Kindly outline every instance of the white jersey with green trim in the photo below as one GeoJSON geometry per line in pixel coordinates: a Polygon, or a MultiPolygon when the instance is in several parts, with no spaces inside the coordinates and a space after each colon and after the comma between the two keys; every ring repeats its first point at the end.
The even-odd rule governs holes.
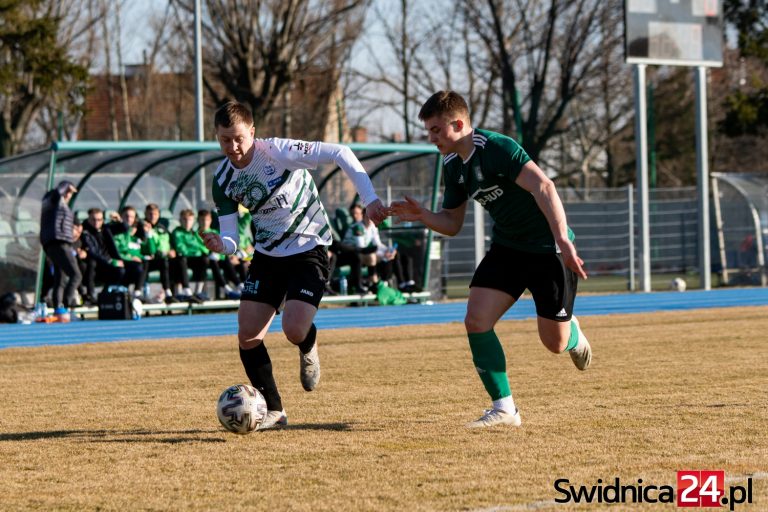
{"type": "Polygon", "coordinates": [[[242,169],[235,168],[226,157],[218,167],[213,178],[212,194],[220,218],[236,214],[240,203],[251,212],[254,231],[254,248],[264,254],[275,256],[288,256],[310,250],[318,245],[330,245],[332,240],[330,225],[326,212],[320,201],[318,190],[308,170],[325,163],[336,163],[349,175],[366,205],[377,199],[369,179],[362,166],[346,146],[317,142],[308,142],[290,139],[271,138],[267,139],[255,139],[252,161],[242,169]]]}

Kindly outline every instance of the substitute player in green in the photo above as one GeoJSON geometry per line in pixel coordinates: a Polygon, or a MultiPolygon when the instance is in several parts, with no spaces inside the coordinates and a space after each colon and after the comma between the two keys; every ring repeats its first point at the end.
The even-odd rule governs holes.
{"type": "Polygon", "coordinates": [[[468,427],[487,427],[502,424],[520,426],[521,419],[510,390],[503,348],[494,331],[495,324],[519,298],[526,288],[530,290],[536,306],[539,336],[546,349],[559,354],[567,350],[578,370],[587,370],[591,360],[591,347],[572,314],[578,278],[588,278],[573,243],[573,234],[567,225],[564,210],[553,183],[513,139],[498,133],[472,128],[467,104],[460,95],[452,91],[440,91],[428,99],[419,112],[419,119],[423,121],[429,138],[444,157],[444,199],[441,211],[431,212],[411,198],[392,203],[390,212],[402,221],[419,221],[435,231],[450,236],[456,235],[463,225],[467,200],[476,199],[489,213],[494,222],[492,246],[476,270],[471,283],[465,324],[475,367],[492,401],[492,406],[478,420],[468,423],[468,427]]]}
{"type": "Polygon", "coordinates": [[[383,207],[364,168],[348,147],[337,144],[274,138],[255,139],[252,113],[244,104],[229,102],[216,111],[214,120],[216,135],[222,151],[226,155],[214,174],[212,194],[219,215],[220,233],[200,233],[207,248],[216,253],[234,254],[239,246],[238,223],[238,205],[242,205],[250,211],[254,228],[254,254],[242,292],[238,318],[238,335],[241,361],[251,382],[265,396],[268,412],[259,429],[272,428],[287,424],[287,418],[273,375],[271,361],[263,340],[281,304],[285,301],[282,318],[282,329],[289,341],[298,346],[300,354],[300,380],[305,390],[312,391],[320,379],[320,364],[316,341],[317,330],[313,321],[325,289],[329,271],[328,248],[332,240],[330,223],[309,170],[324,164],[337,165],[353,183],[372,220],[378,224],[388,215],[388,209],[383,207]]]}

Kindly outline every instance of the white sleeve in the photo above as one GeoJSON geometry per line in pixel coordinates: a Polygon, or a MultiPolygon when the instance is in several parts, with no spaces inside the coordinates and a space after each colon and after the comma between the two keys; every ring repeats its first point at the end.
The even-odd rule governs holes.
{"type": "Polygon", "coordinates": [[[239,245],[239,240],[238,219],[239,215],[236,211],[236,213],[224,215],[219,217],[220,234],[224,247],[223,253],[228,255],[235,254],[239,245]]]}
{"type": "Polygon", "coordinates": [[[366,206],[378,199],[372,184],[364,168],[350,148],[345,145],[320,142],[311,142],[289,139],[270,138],[258,141],[270,157],[289,170],[306,169],[315,169],[322,164],[334,164],[341,168],[352,182],[360,196],[362,203],[366,206]]]}
{"type": "Polygon", "coordinates": [[[318,163],[329,164],[336,164],[343,170],[355,187],[360,196],[363,205],[367,206],[378,199],[371,181],[365,169],[349,147],[339,144],[323,143],[319,143],[318,163]]]}

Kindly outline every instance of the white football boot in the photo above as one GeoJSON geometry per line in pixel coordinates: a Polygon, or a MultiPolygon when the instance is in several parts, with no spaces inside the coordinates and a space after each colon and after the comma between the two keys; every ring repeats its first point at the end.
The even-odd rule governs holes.
{"type": "Polygon", "coordinates": [[[301,383],[305,391],[312,391],[317,386],[321,374],[317,342],[312,349],[306,354],[300,352],[300,377],[301,383]]]}
{"type": "Polygon", "coordinates": [[[466,425],[469,428],[477,428],[490,427],[498,425],[510,425],[516,427],[521,426],[521,418],[518,410],[513,414],[507,412],[499,409],[492,409],[494,408],[485,410],[483,415],[476,420],[471,422],[466,425]]]}
{"type": "Polygon", "coordinates": [[[592,355],[591,347],[586,337],[580,327],[579,322],[575,316],[572,316],[572,320],[576,325],[578,332],[578,341],[576,346],[569,353],[573,362],[578,369],[583,371],[587,369],[591,363],[592,355]]]}
{"type": "Polygon", "coordinates": [[[263,421],[259,425],[255,430],[263,430],[275,428],[279,428],[287,425],[287,415],[284,409],[281,411],[268,411],[263,421]]]}

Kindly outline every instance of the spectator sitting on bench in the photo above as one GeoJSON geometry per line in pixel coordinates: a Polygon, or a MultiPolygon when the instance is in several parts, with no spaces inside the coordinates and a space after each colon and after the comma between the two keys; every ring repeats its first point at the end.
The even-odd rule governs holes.
{"type": "Polygon", "coordinates": [[[207,250],[200,237],[194,229],[195,215],[192,210],[185,209],[180,212],[180,225],[171,233],[171,243],[176,253],[176,257],[171,262],[177,299],[194,302],[201,302],[209,299],[204,290],[207,268],[207,250]],[[195,287],[194,292],[190,288],[190,282],[187,269],[192,269],[192,281],[195,287]]]}
{"type": "Polygon", "coordinates": [[[179,301],[174,297],[171,287],[169,259],[175,257],[175,252],[171,247],[171,237],[166,225],[160,222],[160,210],[158,204],[150,203],[145,208],[145,221],[143,225],[146,239],[143,247],[145,258],[143,262],[143,270],[142,283],[146,283],[150,271],[157,270],[160,274],[160,281],[163,291],[156,297],[152,298],[149,302],[157,302],[164,301],[168,304],[179,301]]]}
{"type": "Polygon", "coordinates": [[[95,285],[97,281],[107,286],[121,284],[125,271],[122,260],[120,259],[111,233],[108,229],[104,229],[104,211],[98,208],[90,208],[88,212],[88,218],[83,223],[82,242],[86,252],[84,280],[86,291],[85,299],[96,303],[95,285]]]}
{"type": "Polygon", "coordinates": [[[346,265],[350,266],[349,283],[349,293],[363,293],[368,290],[363,286],[361,270],[361,249],[357,244],[357,239],[353,229],[356,225],[361,236],[364,229],[362,226],[363,214],[363,206],[356,204],[349,209],[352,217],[352,223],[347,228],[344,233],[339,234],[342,239],[336,251],[336,265],[340,267],[346,265]]]}
{"type": "Polygon", "coordinates": [[[377,265],[381,268],[384,278],[389,279],[393,272],[393,267],[397,278],[401,278],[402,273],[398,265],[396,248],[389,247],[382,243],[377,226],[367,217],[363,208],[359,205],[354,205],[350,210],[353,222],[347,229],[339,249],[338,265],[350,265],[351,270],[350,275],[351,286],[362,294],[368,290],[362,283],[361,266],[365,265],[368,270],[368,277],[371,287],[375,290],[379,280],[377,265]]]}
{"type": "MultiPolygon", "coordinates": [[[[398,283],[402,281],[402,272],[396,247],[389,247],[381,241],[379,230],[367,215],[365,209],[362,209],[362,221],[357,221],[348,228],[348,235],[350,231],[354,237],[354,243],[358,249],[361,263],[367,267],[371,290],[376,291],[380,278],[385,281],[390,280],[394,273],[398,283]]],[[[344,244],[348,244],[352,241],[347,238],[344,244]]]]}
{"type": "MultiPolygon", "coordinates": [[[[208,256],[208,265],[212,272],[213,278],[217,286],[218,291],[224,291],[227,299],[240,299],[240,293],[237,289],[241,283],[240,279],[235,270],[235,264],[239,263],[239,259],[236,254],[228,256],[210,251],[204,246],[204,251],[208,256]],[[233,287],[228,283],[232,283],[233,287]]],[[[198,211],[198,234],[213,232],[219,234],[218,230],[212,228],[212,213],[206,209],[202,209],[198,211]]]]}
{"type": "Polygon", "coordinates": [[[121,223],[111,222],[109,226],[118,252],[119,257],[122,261],[125,272],[123,276],[122,284],[127,287],[133,286],[134,297],[142,298],[143,278],[143,264],[144,260],[142,250],[144,230],[139,228],[137,220],[137,212],[133,206],[124,206],[120,212],[121,223]]]}

